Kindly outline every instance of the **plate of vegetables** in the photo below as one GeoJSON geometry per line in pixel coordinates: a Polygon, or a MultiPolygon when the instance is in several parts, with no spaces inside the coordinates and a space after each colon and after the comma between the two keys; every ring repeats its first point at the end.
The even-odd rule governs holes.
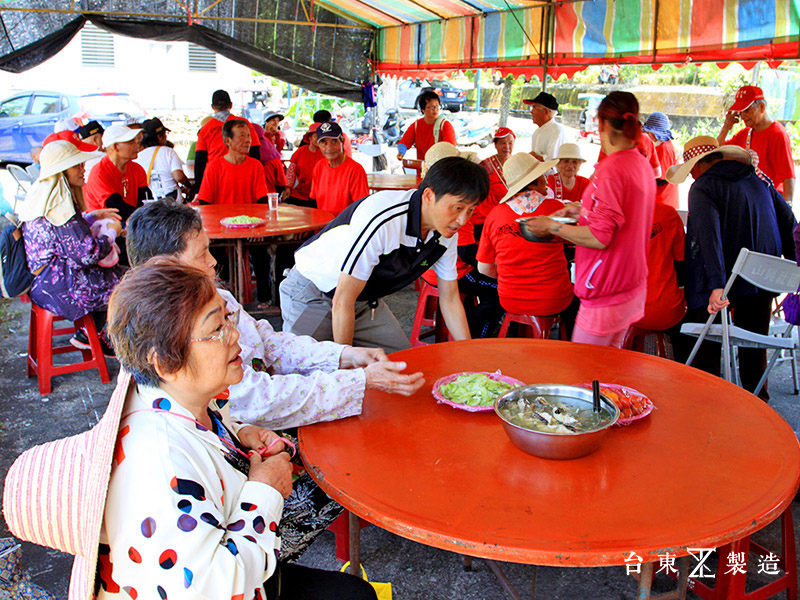
{"type": "Polygon", "coordinates": [[[267,221],[263,218],[244,215],[239,215],[237,216],[224,218],[220,222],[223,226],[231,228],[252,228],[260,226],[267,221]]]}
{"type": "MultiPolygon", "coordinates": [[[[653,402],[645,395],[637,390],[626,386],[615,384],[600,383],[600,393],[609,399],[617,405],[620,411],[620,418],[614,425],[625,425],[648,416],[654,408],[653,402]]],[[[577,385],[591,390],[591,383],[582,383],[577,385]]]]}
{"type": "Polygon", "coordinates": [[[455,408],[472,412],[488,412],[494,410],[494,403],[499,396],[513,388],[524,385],[525,383],[497,372],[493,373],[485,372],[463,372],[446,376],[439,379],[432,385],[432,396],[440,403],[447,404],[455,408]]]}

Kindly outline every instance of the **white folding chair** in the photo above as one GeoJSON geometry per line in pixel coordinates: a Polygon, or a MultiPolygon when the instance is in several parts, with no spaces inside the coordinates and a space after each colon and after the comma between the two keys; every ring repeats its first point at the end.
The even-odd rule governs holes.
{"type": "Polygon", "coordinates": [[[15,194],[15,204],[20,201],[24,201],[26,197],[31,185],[34,181],[25,169],[17,165],[10,164],[7,165],[7,169],[17,184],[17,190],[15,194]]]}
{"type": "MultiPolygon", "coordinates": [[[[681,328],[682,334],[699,337],[686,363],[690,365],[694,359],[702,343],[706,339],[722,343],[724,379],[741,385],[736,357],[736,347],[772,349],[776,350],[754,392],[757,396],[767,379],[768,375],[778,358],[781,350],[795,350],[795,344],[790,327],[781,337],[758,334],[732,325],[729,308],[725,307],[720,312],[722,321],[721,325],[713,325],[716,314],[710,315],[705,325],[698,323],[686,323],[681,328]]],[[[796,293],[800,284],[800,268],[794,262],[743,248],[738,256],[731,275],[726,283],[722,298],[726,298],[736,278],[741,277],[758,288],[775,293],[796,293]]]]}

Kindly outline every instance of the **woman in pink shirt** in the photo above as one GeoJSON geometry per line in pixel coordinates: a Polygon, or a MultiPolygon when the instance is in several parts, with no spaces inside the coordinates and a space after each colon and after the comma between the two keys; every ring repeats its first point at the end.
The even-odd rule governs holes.
{"type": "Polygon", "coordinates": [[[551,216],[578,217],[578,225],[566,225],[544,216],[528,222],[528,226],[537,236],[556,235],[576,244],[575,293],[581,301],[572,340],[578,342],[621,347],[627,329],[644,315],[647,277],[647,252],[655,199],[655,181],[652,168],[636,148],[636,142],[642,134],[638,116],[638,103],[634,95],[627,92],[612,92],[601,102],[598,112],[601,146],[607,157],[598,166],[591,184],[584,193],[580,203],[572,203],[551,216]]]}

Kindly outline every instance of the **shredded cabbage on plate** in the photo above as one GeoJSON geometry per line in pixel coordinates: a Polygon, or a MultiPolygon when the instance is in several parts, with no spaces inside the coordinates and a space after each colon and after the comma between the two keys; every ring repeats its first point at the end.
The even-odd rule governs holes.
{"type": "Polygon", "coordinates": [[[249,224],[258,223],[262,221],[263,219],[256,217],[244,215],[238,215],[240,216],[231,217],[224,219],[224,223],[229,224],[249,224]]]}
{"type": "Polygon", "coordinates": [[[439,393],[450,401],[471,406],[492,406],[499,396],[516,386],[512,384],[497,381],[482,373],[474,373],[472,374],[463,374],[457,377],[453,382],[442,385],[439,389],[439,393]]]}

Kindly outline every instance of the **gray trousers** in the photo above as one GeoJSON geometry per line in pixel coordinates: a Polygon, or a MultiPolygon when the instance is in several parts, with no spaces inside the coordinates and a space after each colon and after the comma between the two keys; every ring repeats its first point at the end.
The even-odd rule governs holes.
{"type": "MultiPolygon", "coordinates": [[[[333,340],[332,323],[332,299],[318,289],[315,284],[299,273],[296,268],[292,268],[288,275],[280,285],[280,294],[283,330],[298,335],[308,335],[320,341],[333,340]]],[[[394,315],[383,301],[379,300],[374,312],[365,301],[357,301],[355,305],[355,320],[353,346],[381,347],[388,353],[410,348],[409,340],[394,315]]]]}

